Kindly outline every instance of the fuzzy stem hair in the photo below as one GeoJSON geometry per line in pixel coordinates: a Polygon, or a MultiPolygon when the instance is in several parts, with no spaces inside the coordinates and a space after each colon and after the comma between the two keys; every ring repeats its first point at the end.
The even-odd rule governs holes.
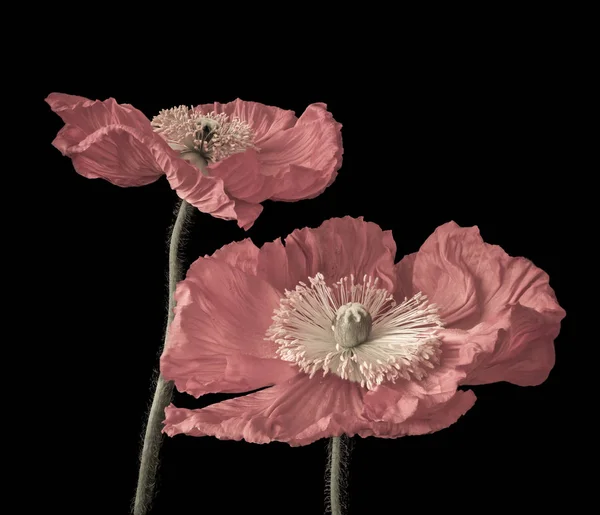
{"type": "Polygon", "coordinates": [[[326,472],[326,511],[332,515],[344,515],[347,503],[348,466],[351,448],[351,440],[345,435],[341,435],[343,436],[330,438],[328,449],[328,460],[326,472]]]}
{"type": "MultiPolygon", "coordinates": [[[[153,500],[156,484],[156,479],[159,463],[159,456],[163,438],[162,431],[162,426],[164,419],[164,411],[171,401],[173,392],[173,385],[172,381],[167,381],[159,374],[156,383],[155,390],[144,433],[143,445],[140,457],[140,464],[136,494],[133,503],[133,515],[148,515],[153,500]]],[[[171,235],[169,250],[169,291],[167,321],[165,344],[170,324],[174,317],[174,309],[175,305],[174,294],[176,285],[183,277],[183,272],[179,255],[179,250],[186,222],[189,218],[192,211],[192,206],[185,201],[181,201],[171,235]]]]}

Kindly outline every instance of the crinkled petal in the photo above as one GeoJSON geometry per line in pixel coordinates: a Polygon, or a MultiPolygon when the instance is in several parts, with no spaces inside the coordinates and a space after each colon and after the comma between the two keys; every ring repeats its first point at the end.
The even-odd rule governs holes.
{"type": "Polygon", "coordinates": [[[405,256],[395,265],[396,279],[396,290],[394,293],[395,299],[400,300],[406,298],[411,298],[416,292],[413,283],[414,264],[418,253],[414,253],[405,256]]]}
{"type": "Polygon", "coordinates": [[[324,273],[327,282],[334,282],[353,273],[360,282],[365,274],[379,277],[382,285],[392,291],[395,283],[393,262],[396,250],[391,231],[384,231],[377,225],[359,218],[345,217],[329,219],[316,229],[308,228],[295,231],[285,239],[285,246],[281,239],[266,243],[259,249],[248,239],[228,245],[213,254],[213,258],[218,258],[249,273],[254,274],[268,282],[281,294],[287,289],[293,289],[301,281],[305,281],[319,272],[324,273]]]}
{"type": "Polygon", "coordinates": [[[277,189],[272,200],[294,201],[316,197],[332,184],[342,163],[343,148],[340,123],[336,122],[324,103],[311,104],[299,119],[295,126],[275,134],[261,146],[259,156],[262,174],[275,178],[277,189]]]}
{"type": "Polygon", "coordinates": [[[237,221],[239,227],[247,231],[251,228],[263,209],[263,205],[242,201],[244,200],[235,200],[234,206],[233,206],[237,221]]]}
{"type": "Polygon", "coordinates": [[[153,144],[142,132],[128,126],[111,125],[98,130],[78,143],[68,148],[67,155],[72,159],[75,170],[83,176],[92,179],[101,178],[121,187],[142,186],[156,181],[163,173],[156,159],[153,144]]]}
{"type": "Polygon", "coordinates": [[[215,111],[238,117],[249,124],[255,132],[258,151],[252,149],[236,154],[209,166],[212,175],[222,178],[227,192],[233,197],[257,204],[267,199],[291,201],[316,197],[333,182],[341,165],[343,150],[340,124],[336,122],[323,104],[311,104],[300,118],[296,119],[292,112],[256,103],[237,100],[228,104],[208,104],[197,107],[203,112],[215,111]]]}
{"type": "Polygon", "coordinates": [[[440,363],[422,380],[407,380],[400,378],[394,383],[386,382],[365,394],[365,413],[372,419],[386,422],[401,423],[413,416],[433,408],[437,404],[448,402],[456,393],[460,383],[466,376],[466,371],[458,366],[465,363],[460,342],[451,340],[445,341],[442,336],[442,350],[440,363]]]}
{"type": "MultiPolygon", "coordinates": [[[[415,293],[421,291],[429,296],[430,301],[438,305],[440,314],[446,325],[451,326],[462,327],[461,323],[468,327],[472,321],[477,321],[481,313],[481,309],[477,296],[475,278],[470,274],[466,270],[462,249],[459,245],[449,245],[446,239],[440,237],[446,233],[438,229],[426,241],[417,254],[413,266],[413,283],[412,288],[415,293]]],[[[404,289],[409,289],[407,285],[403,285],[404,289]]]]}
{"type": "Polygon", "coordinates": [[[223,180],[227,193],[234,198],[243,200],[250,203],[259,203],[272,197],[277,188],[277,181],[261,173],[260,165],[256,150],[249,149],[244,152],[237,153],[223,160],[208,166],[209,172],[211,176],[217,177],[223,180]]]}
{"type": "Polygon", "coordinates": [[[76,171],[87,178],[102,178],[118,186],[140,186],[156,181],[163,173],[155,158],[154,152],[157,142],[149,121],[141,112],[129,105],[120,105],[112,98],[105,101],[93,101],[76,96],[53,93],[47,97],[46,101],[65,123],[52,144],[65,155],[72,158],[76,171]]]}
{"type": "MultiPolygon", "coordinates": [[[[244,440],[255,443],[267,443],[274,440],[288,443],[293,446],[306,445],[320,439],[343,434],[392,438],[409,434],[420,434],[433,431],[450,425],[472,405],[474,398],[470,392],[465,402],[448,402],[446,411],[438,406],[420,412],[418,418],[410,418],[404,423],[385,422],[368,419],[363,412],[363,398],[366,391],[357,384],[333,376],[309,378],[306,374],[301,373],[285,382],[259,392],[221,402],[198,410],[180,409],[170,405],[165,411],[166,416],[164,432],[171,436],[182,433],[194,436],[215,436],[221,439],[244,440]]],[[[460,401],[462,391],[455,396],[460,401]]]]}
{"type": "Polygon", "coordinates": [[[555,317],[553,312],[549,315],[518,304],[509,307],[492,322],[479,324],[468,330],[449,330],[443,331],[446,340],[451,340],[459,346],[461,354],[460,368],[466,371],[467,375],[460,383],[474,385],[505,381],[522,386],[538,385],[546,380],[555,362],[554,341],[560,330],[560,320],[555,317]]]}
{"type": "Polygon", "coordinates": [[[563,313],[549,284],[548,275],[524,258],[514,258],[506,254],[500,247],[484,243],[477,227],[461,228],[453,221],[437,228],[433,235],[429,237],[418,252],[414,262],[412,291],[424,291],[440,308],[440,313],[448,327],[466,329],[493,317],[508,305],[518,303],[557,318],[563,313]]]}
{"type": "Polygon", "coordinates": [[[207,393],[206,385],[217,380],[222,381],[221,385],[228,391],[243,383],[242,392],[246,386],[244,368],[246,364],[254,370],[258,367],[256,360],[244,361],[242,355],[262,359],[265,372],[263,386],[286,376],[286,369],[293,366],[279,361],[275,353],[277,346],[274,342],[265,339],[265,333],[272,322],[271,318],[273,310],[279,303],[280,296],[269,284],[255,276],[249,275],[219,259],[211,258],[200,258],[190,267],[185,280],[178,284],[175,295],[176,305],[174,319],[169,328],[169,335],[166,347],[161,358],[161,372],[166,379],[175,381],[177,389],[197,396],[207,393]],[[239,373],[231,385],[232,374],[226,374],[226,368],[232,366],[232,362],[239,364],[236,369],[239,373]]]}
{"type": "Polygon", "coordinates": [[[144,114],[129,104],[118,104],[114,98],[110,98],[104,101],[92,100],[77,96],[52,92],[46,99],[52,110],[61,117],[67,126],[74,131],[65,133],[55,140],[55,145],[64,154],[68,147],[79,144],[84,138],[99,130],[111,125],[127,126],[138,130],[142,134],[153,137],[153,133],[150,122],[144,114]]]}
{"type": "Polygon", "coordinates": [[[163,376],[167,378],[176,377],[176,386],[179,391],[185,392],[197,397],[210,393],[243,393],[283,382],[297,374],[298,368],[277,358],[260,358],[226,348],[219,354],[196,352],[192,360],[186,357],[177,357],[175,353],[170,353],[161,360],[161,368],[163,376]]]}
{"type": "Polygon", "coordinates": [[[376,224],[364,221],[362,217],[356,218],[348,217],[334,218],[326,221],[316,229],[306,228],[292,232],[285,240],[285,247],[279,239],[262,246],[258,259],[258,274],[281,291],[295,288],[299,281],[304,281],[320,272],[324,275],[326,282],[331,283],[353,273],[358,281],[362,281],[364,274],[379,278],[381,286],[393,292],[395,283],[394,262],[396,247],[391,231],[384,231],[376,224]]]}
{"type": "MultiPolygon", "coordinates": [[[[389,423],[391,427],[386,433],[383,429],[385,425],[381,423],[380,432],[374,436],[382,438],[394,438],[407,435],[420,435],[432,433],[446,428],[453,424],[473,406],[476,400],[474,392],[470,391],[457,391],[448,401],[433,405],[429,408],[423,407],[415,412],[414,416],[399,424],[389,423]]],[[[370,436],[369,434],[363,435],[359,436],[370,436]]]]}
{"type": "Polygon", "coordinates": [[[211,257],[222,261],[235,268],[238,268],[244,272],[251,275],[256,275],[258,262],[259,248],[252,242],[249,237],[239,242],[233,242],[222,247],[213,253],[211,257]]]}
{"type": "Polygon", "coordinates": [[[231,118],[236,117],[245,122],[253,129],[255,144],[260,148],[263,143],[275,134],[291,127],[296,123],[297,119],[293,111],[281,109],[277,107],[264,105],[256,102],[245,101],[238,99],[231,102],[223,104],[217,102],[210,104],[197,105],[197,109],[204,113],[216,112],[217,113],[224,113],[231,118]]]}
{"type": "Polygon", "coordinates": [[[177,192],[178,196],[203,212],[208,213],[215,217],[230,220],[237,220],[239,226],[246,230],[250,228],[263,209],[261,205],[238,200],[226,193],[225,187],[222,178],[203,175],[200,170],[183,159],[165,154],[163,166],[168,181],[173,189],[177,192]]]}
{"type": "Polygon", "coordinates": [[[331,376],[324,379],[315,378],[311,379],[304,372],[283,383],[259,392],[221,402],[199,410],[178,409],[171,405],[165,410],[166,416],[164,432],[171,436],[182,433],[194,436],[211,435],[221,439],[245,440],[254,443],[267,443],[274,440],[296,445],[304,445],[321,438],[346,433],[355,434],[369,425],[368,421],[361,416],[363,391],[358,384],[345,381],[336,376],[331,376]]]}

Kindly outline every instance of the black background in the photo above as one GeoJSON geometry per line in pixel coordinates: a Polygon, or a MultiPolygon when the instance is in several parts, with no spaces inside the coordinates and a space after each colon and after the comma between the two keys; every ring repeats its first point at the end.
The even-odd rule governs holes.
{"type": "MultiPolygon", "coordinates": [[[[299,115],[311,102],[325,102],[343,127],[344,161],[336,182],[316,199],[294,203],[264,202],[264,211],[247,235],[233,223],[195,213],[184,247],[185,263],[248,235],[258,245],[335,216],[362,216],[393,232],[398,248],[397,259],[416,250],[437,226],[452,219],[462,226],[478,225],[485,241],[502,246],[509,254],[525,256],[546,271],[567,315],[556,343],[557,364],[545,384],[527,389],[503,383],[474,388],[479,401],[456,425],[431,435],[392,440],[355,438],[350,465],[350,515],[378,513],[433,513],[440,509],[473,513],[548,509],[562,503],[574,506],[579,488],[574,477],[578,461],[570,404],[573,394],[573,370],[582,361],[576,347],[566,256],[575,243],[569,161],[567,111],[554,62],[556,54],[522,50],[508,55],[503,47],[478,52],[444,52],[443,45],[430,55],[409,61],[394,55],[365,64],[365,56],[355,62],[337,61],[334,50],[278,58],[264,54],[251,59],[207,59],[202,66],[178,53],[165,60],[140,58],[143,49],[125,52],[100,47],[54,62],[53,72],[38,83],[39,118],[44,129],[37,136],[48,207],[40,216],[37,240],[44,246],[54,288],[62,293],[47,302],[46,308],[55,312],[60,343],[52,352],[58,363],[54,385],[63,395],[54,410],[58,428],[47,458],[68,472],[53,496],[63,512],[126,514],[135,489],[141,433],[164,331],[168,234],[177,198],[164,179],[140,188],[119,188],[104,181],[83,179],[50,143],[63,123],[42,101],[52,91],[133,104],[150,118],[162,108],[242,98],[293,110],[299,115]]],[[[152,514],[323,513],[326,440],[299,449],[280,443],[261,445],[179,436],[164,442],[158,497],[152,514]]],[[[175,404],[198,408],[225,397],[213,395],[197,400],[177,394],[175,404]]],[[[67,30],[58,45],[71,41],[67,30]]]]}

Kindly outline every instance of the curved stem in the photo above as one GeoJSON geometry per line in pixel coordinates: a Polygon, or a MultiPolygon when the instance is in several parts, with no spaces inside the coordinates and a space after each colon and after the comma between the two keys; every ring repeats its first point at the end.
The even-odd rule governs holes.
{"type": "MultiPolygon", "coordinates": [[[[164,418],[164,410],[171,401],[173,389],[173,382],[165,381],[163,377],[159,375],[146,427],[142,452],[140,458],[140,467],[133,511],[134,515],[146,515],[149,511],[154,494],[156,475],[159,462],[159,454],[163,438],[162,431],[162,425],[164,418]]],[[[183,278],[183,274],[178,257],[178,252],[184,225],[192,209],[186,201],[181,201],[177,217],[171,235],[169,254],[169,294],[167,324],[167,330],[173,319],[175,306],[174,295],[176,284],[183,278]]]]}
{"type": "Polygon", "coordinates": [[[328,490],[329,498],[327,500],[331,515],[343,515],[343,504],[342,500],[344,495],[343,489],[347,472],[349,450],[349,446],[347,442],[347,437],[344,435],[339,437],[331,437],[329,445],[329,457],[328,470],[329,474],[328,483],[328,490]]]}

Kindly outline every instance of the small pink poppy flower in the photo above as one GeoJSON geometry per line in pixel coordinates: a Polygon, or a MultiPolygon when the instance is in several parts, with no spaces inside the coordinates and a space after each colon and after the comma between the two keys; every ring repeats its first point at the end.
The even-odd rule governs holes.
{"type": "Polygon", "coordinates": [[[45,100],[65,123],[52,144],[71,159],[77,172],[88,178],[102,178],[119,186],[141,186],[155,181],[164,174],[179,196],[202,211],[227,220],[234,219],[246,230],[250,228],[262,210],[261,202],[267,200],[294,201],[316,197],[334,181],[342,161],[341,124],[337,123],[322,103],[311,104],[299,119],[290,111],[238,99],[226,104],[217,103],[188,108],[184,106],[162,111],[150,121],[143,113],[128,104],[121,105],[111,98],[105,101],[93,101],[82,97],[53,93],[45,100]]]}
{"type": "Polygon", "coordinates": [[[452,424],[476,402],[474,392],[457,390],[459,385],[507,381],[521,385],[535,385],[545,380],[554,363],[554,341],[566,312],[558,305],[547,275],[526,259],[509,257],[501,248],[483,242],[476,227],[462,228],[452,222],[439,227],[417,252],[394,264],[396,248],[391,232],[363,220],[347,217],[328,220],[318,228],[297,230],[285,239],[285,246],[279,239],[258,249],[249,239],[231,244],[195,262],[176,290],[176,313],[161,361],[162,376],[175,382],[177,389],[197,397],[210,392],[244,392],[270,386],[260,391],[195,410],[167,407],[164,431],[171,436],[182,433],[261,443],[277,440],[296,446],[342,434],[390,438],[434,432],[452,424]]]}

